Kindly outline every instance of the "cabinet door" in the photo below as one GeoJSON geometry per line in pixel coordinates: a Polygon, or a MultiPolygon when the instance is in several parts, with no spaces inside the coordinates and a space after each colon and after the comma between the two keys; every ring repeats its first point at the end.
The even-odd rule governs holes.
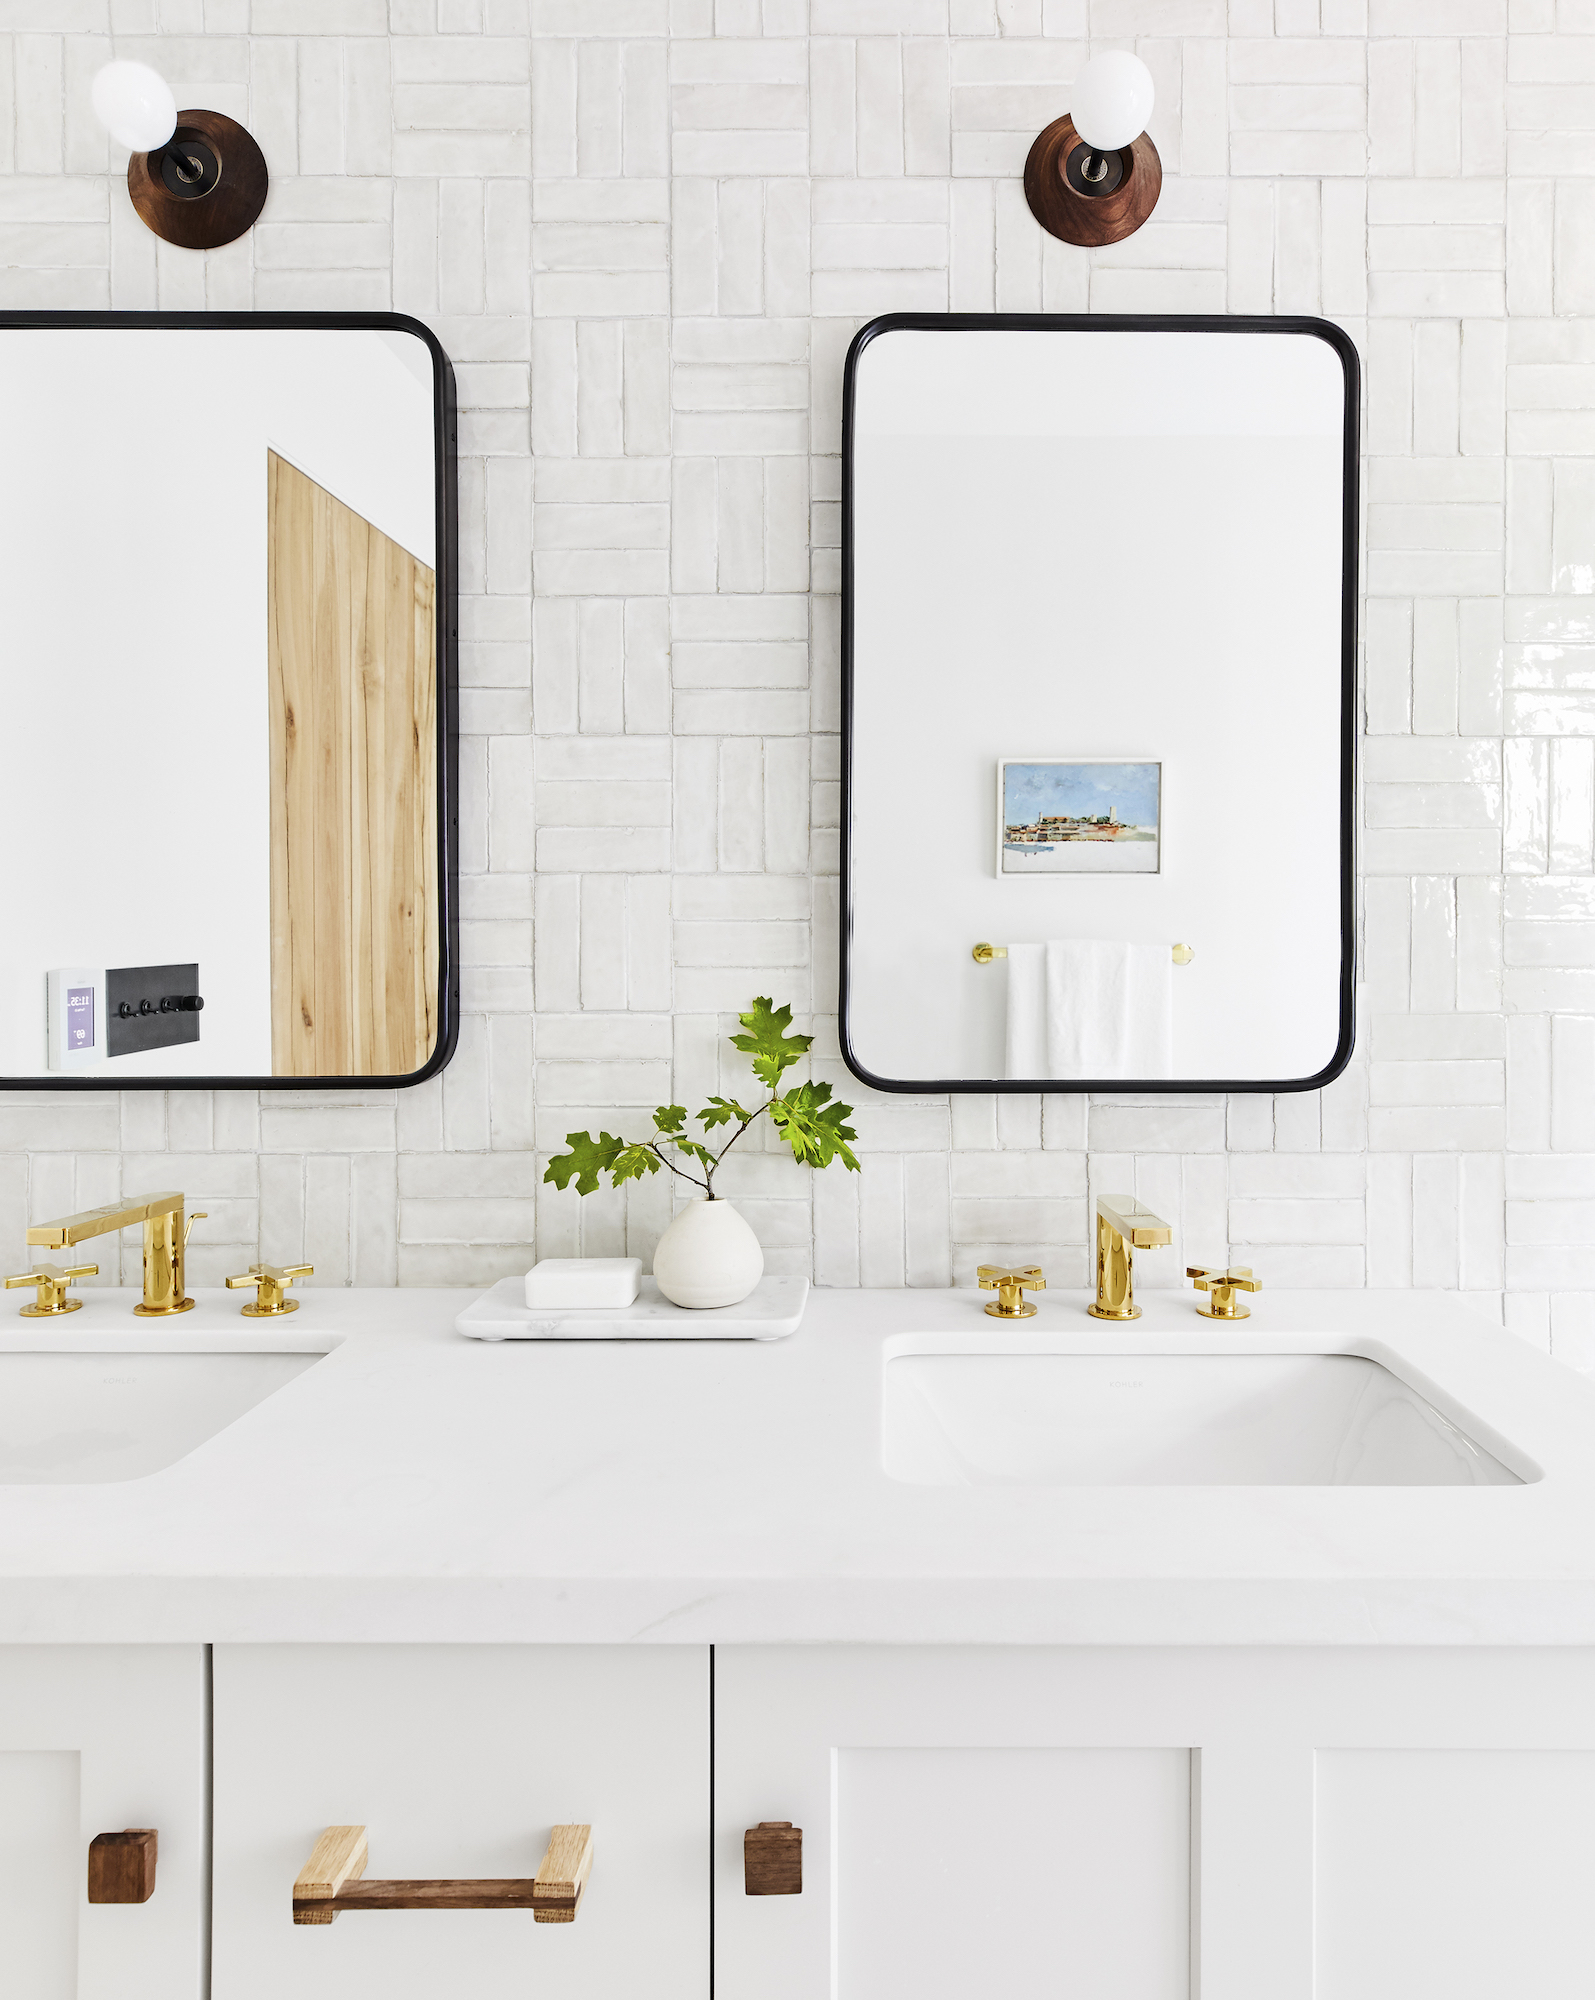
{"type": "Polygon", "coordinates": [[[202,1990],[204,1935],[206,1668],[202,1646],[15,1646],[0,1647],[0,1990],[21,2000],[197,2000],[202,1990]],[[88,1845],[97,1834],[152,1827],[159,1834],[154,1891],[142,1904],[88,1903],[88,1845]]]}
{"type": "Polygon", "coordinates": [[[1009,2000],[1056,2000],[1060,1994],[1112,1995],[1113,2000],[1190,2000],[1192,1750],[1152,1711],[1084,1700],[1058,1655],[1022,1649],[722,1648],[716,1648],[716,1964],[718,2000],[966,2000],[983,1993],[1009,2000]],[[802,1894],[748,1896],[744,1889],[743,1830],[785,1819],[803,1828],[802,1894]]]}
{"type": "Polygon", "coordinates": [[[1572,1648],[718,1649],[715,1662],[717,2000],[967,2000],[976,1993],[1016,2000],[1195,2000],[1558,2000],[1595,1992],[1595,1920],[1586,1886],[1595,1867],[1595,1652],[1572,1648]],[[744,1894],[743,1829],[783,1819],[803,1827],[803,1889],[797,1896],[744,1894]]]}
{"type": "Polygon", "coordinates": [[[386,2000],[538,1995],[540,2000],[702,2000],[708,1989],[709,1917],[708,1659],[706,1650],[665,1647],[390,1646],[217,1647],[215,1659],[215,1838],[213,1992],[216,2000],[341,2000],[378,1993],[386,2000]],[[342,1912],[326,1927],[292,1924],[291,1885],[325,1826],[366,1826],[369,1879],[526,1878],[535,1874],[552,1826],[590,1822],[595,1850],[591,1876],[573,1923],[537,1924],[530,1910],[363,1910],[342,1912]]]}

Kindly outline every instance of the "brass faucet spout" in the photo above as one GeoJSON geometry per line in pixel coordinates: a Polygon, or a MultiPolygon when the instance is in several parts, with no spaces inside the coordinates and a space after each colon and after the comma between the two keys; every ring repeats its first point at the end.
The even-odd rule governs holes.
{"type": "Polygon", "coordinates": [[[1102,1196],[1097,1201],[1096,1233],[1097,1241],[1097,1297],[1087,1310],[1093,1316],[1115,1320],[1131,1320],[1141,1315],[1133,1294],[1133,1251],[1171,1244],[1173,1228],[1131,1196],[1102,1196]]]}
{"type": "Polygon", "coordinates": [[[32,1226],[26,1231],[29,1246],[62,1249],[101,1234],[113,1232],[164,1214],[181,1212],[185,1201],[182,1192],[171,1192],[106,1205],[53,1222],[32,1226]]]}

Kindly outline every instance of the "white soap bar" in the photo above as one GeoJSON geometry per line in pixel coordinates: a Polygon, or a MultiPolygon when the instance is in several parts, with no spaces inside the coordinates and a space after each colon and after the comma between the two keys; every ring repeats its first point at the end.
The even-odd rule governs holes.
{"type": "Polygon", "coordinates": [[[525,1298],[528,1309],[626,1308],[633,1304],[638,1295],[642,1269],[640,1258],[547,1258],[539,1261],[525,1276],[525,1298]]]}

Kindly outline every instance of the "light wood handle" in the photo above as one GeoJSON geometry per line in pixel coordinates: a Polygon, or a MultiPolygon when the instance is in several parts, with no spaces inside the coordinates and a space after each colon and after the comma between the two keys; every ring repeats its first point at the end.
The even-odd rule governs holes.
{"type": "Polygon", "coordinates": [[[534,1920],[540,1923],[568,1923],[573,1921],[594,1859],[591,1825],[577,1824],[555,1827],[533,1883],[534,1920]]]}
{"type": "Polygon", "coordinates": [[[534,1878],[436,1878],[361,1880],[367,1861],[366,1830],[362,1827],[334,1827],[326,1829],[293,1886],[293,1923],[325,1925],[347,1910],[530,1908],[537,1923],[568,1923],[574,1920],[594,1858],[591,1825],[563,1825],[554,1827],[546,1850],[534,1878]]]}
{"type": "Polygon", "coordinates": [[[293,1886],[293,1921],[297,1924],[331,1924],[336,1917],[335,1900],[346,1883],[363,1876],[368,1860],[367,1830],[362,1826],[332,1826],[324,1830],[293,1886]]]}

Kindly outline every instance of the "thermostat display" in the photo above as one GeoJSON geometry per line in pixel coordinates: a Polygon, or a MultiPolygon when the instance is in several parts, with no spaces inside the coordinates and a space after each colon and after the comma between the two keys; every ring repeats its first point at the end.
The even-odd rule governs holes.
{"type": "Polygon", "coordinates": [[[47,972],[47,1061],[51,1071],[67,1071],[101,1064],[106,1058],[105,1035],[106,1013],[106,971],[102,968],[63,968],[47,972]]]}
{"type": "Polygon", "coordinates": [[[66,1035],[69,1052],[90,1049],[95,1046],[95,988],[91,985],[69,986],[66,995],[66,1035]]]}

